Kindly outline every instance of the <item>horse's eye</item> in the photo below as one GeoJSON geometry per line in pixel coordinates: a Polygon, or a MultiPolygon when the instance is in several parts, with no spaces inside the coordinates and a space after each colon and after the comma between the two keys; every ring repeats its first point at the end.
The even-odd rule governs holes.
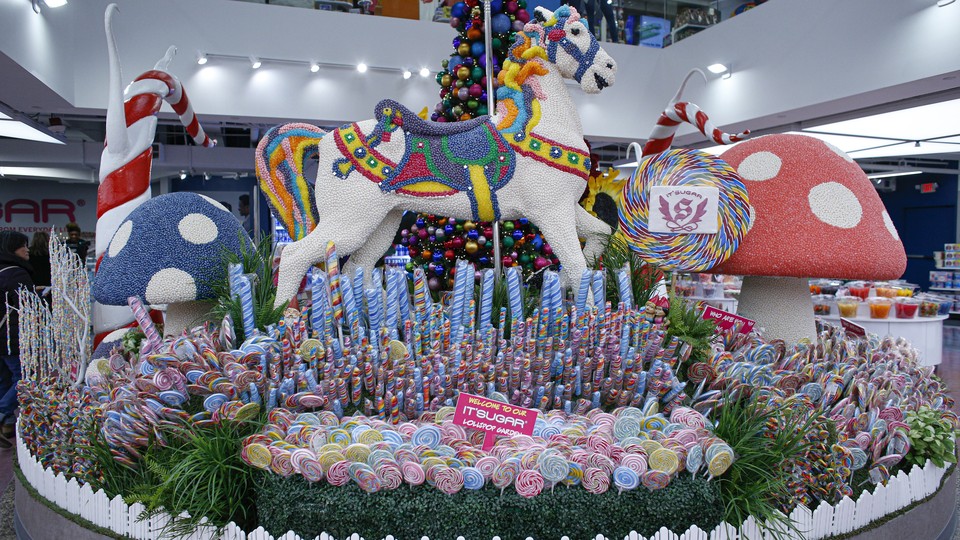
{"type": "Polygon", "coordinates": [[[580,33],[580,29],[578,28],[573,28],[572,30],[571,28],[571,32],[574,36],[578,36],[580,33]]]}

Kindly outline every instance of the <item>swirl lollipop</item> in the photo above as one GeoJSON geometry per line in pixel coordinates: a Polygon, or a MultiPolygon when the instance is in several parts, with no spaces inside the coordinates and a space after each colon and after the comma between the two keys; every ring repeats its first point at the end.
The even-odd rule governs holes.
{"type": "Polygon", "coordinates": [[[595,494],[601,494],[605,492],[609,489],[610,479],[609,475],[604,471],[598,468],[588,467],[583,471],[582,486],[589,492],[595,494]]]}
{"type": "Polygon", "coordinates": [[[541,493],[544,485],[544,478],[541,473],[535,470],[523,470],[517,477],[515,481],[515,489],[518,494],[525,498],[531,498],[541,493]]]}
{"type": "Polygon", "coordinates": [[[480,472],[477,468],[471,467],[465,467],[460,470],[463,478],[463,487],[469,490],[477,490],[482,488],[486,480],[484,474],[480,472]]]}
{"type": "Polygon", "coordinates": [[[349,472],[349,468],[350,462],[344,460],[333,463],[326,472],[327,481],[334,486],[342,486],[348,483],[351,478],[349,472]]]}
{"type": "Polygon", "coordinates": [[[614,470],[613,477],[614,485],[621,491],[625,490],[629,491],[637,488],[640,483],[640,477],[636,471],[630,468],[622,466],[614,470]]]}
{"type": "Polygon", "coordinates": [[[544,479],[552,483],[558,483],[566,479],[570,471],[570,466],[566,459],[561,455],[557,454],[545,454],[540,456],[537,463],[538,468],[544,479]]]}
{"type": "Polygon", "coordinates": [[[646,157],[629,182],[625,184],[619,211],[620,229],[626,236],[632,249],[648,262],[658,264],[661,268],[696,272],[707,270],[726,260],[738,247],[752,221],[749,211],[749,200],[744,184],[735,170],[723,160],[698,150],[677,149],[646,157]],[[680,202],[672,202],[662,197],[660,201],[649,201],[652,186],[719,187],[718,229],[716,234],[695,234],[698,216],[702,218],[701,207],[691,208],[689,213],[680,202]],[[662,213],[668,224],[674,223],[690,234],[655,233],[648,230],[649,216],[654,211],[662,213]]]}
{"type": "Polygon", "coordinates": [[[521,470],[520,460],[516,458],[509,458],[498,465],[491,478],[494,486],[503,490],[513,482],[521,470]]]}
{"type": "Polygon", "coordinates": [[[448,467],[438,467],[434,475],[436,486],[441,492],[450,495],[457,493],[464,487],[464,478],[459,469],[448,467]]]}
{"type": "Polygon", "coordinates": [[[414,461],[407,461],[401,464],[401,469],[404,481],[413,486],[418,486],[424,483],[425,479],[425,474],[424,470],[420,464],[414,461]]]}

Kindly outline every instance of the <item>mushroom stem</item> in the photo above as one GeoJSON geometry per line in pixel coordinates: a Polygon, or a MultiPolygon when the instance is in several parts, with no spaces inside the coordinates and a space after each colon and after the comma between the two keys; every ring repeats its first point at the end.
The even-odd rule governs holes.
{"type": "Polygon", "coordinates": [[[789,345],[795,344],[804,338],[814,339],[816,335],[813,307],[807,278],[780,277],[744,276],[742,290],[739,299],[738,314],[756,321],[758,327],[764,328],[762,334],[765,339],[782,339],[789,345]]]}
{"type": "Polygon", "coordinates": [[[164,321],[164,336],[179,336],[185,330],[212,320],[210,313],[215,304],[213,301],[201,300],[196,301],[173,303],[167,305],[164,321]]]}

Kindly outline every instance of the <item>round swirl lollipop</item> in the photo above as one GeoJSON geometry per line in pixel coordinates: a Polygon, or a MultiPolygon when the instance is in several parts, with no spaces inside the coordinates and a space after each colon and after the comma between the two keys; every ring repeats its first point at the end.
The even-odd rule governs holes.
{"type": "Polygon", "coordinates": [[[711,476],[716,477],[721,475],[727,471],[727,470],[733,462],[733,456],[732,452],[718,452],[709,462],[708,467],[708,471],[711,476]]]}
{"type": "Polygon", "coordinates": [[[661,448],[656,450],[649,456],[648,463],[650,469],[660,471],[665,473],[671,475],[678,469],[679,463],[679,459],[674,451],[666,448],[661,448]]]}
{"type": "Polygon", "coordinates": [[[614,470],[613,477],[614,485],[620,490],[632,490],[637,488],[640,483],[640,477],[636,471],[625,466],[621,466],[614,470]]]}
{"type": "Polygon", "coordinates": [[[689,448],[686,460],[685,468],[690,473],[695,475],[702,465],[703,463],[703,450],[701,444],[695,444],[689,448]]]}
{"type": "Polygon", "coordinates": [[[641,431],[641,420],[635,416],[622,416],[615,421],[613,428],[613,433],[618,442],[628,438],[634,437],[641,431]]]}
{"type": "Polygon", "coordinates": [[[480,472],[477,468],[471,467],[465,467],[460,470],[463,477],[463,487],[469,490],[477,490],[482,488],[486,480],[484,474],[480,472]]]}
{"type": "Polygon", "coordinates": [[[518,494],[525,498],[531,498],[541,493],[544,485],[544,478],[541,473],[535,470],[523,470],[517,477],[515,481],[515,489],[518,494]]]}
{"type": "Polygon", "coordinates": [[[749,200],[745,186],[736,171],[723,160],[699,150],[675,149],[645,158],[623,190],[619,209],[620,229],[627,237],[632,249],[648,262],[657,264],[666,269],[697,272],[707,270],[723,262],[735,251],[750,225],[749,200]],[[719,204],[717,209],[718,229],[716,234],[698,234],[706,208],[682,197],[652,201],[650,193],[653,186],[715,187],[719,189],[719,204]],[[648,230],[649,216],[657,211],[673,233],[656,233],[648,230]]]}
{"type": "Polygon", "coordinates": [[[396,462],[391,459],[385,459],[380,461],[374,466],[374,470],[377,476],[380,480],[383,488],[389,490],[397,489],[403,482],[403,475],[400,467],[396,462]]]}
{"type": "Polygon", "coordinates": [[[418,428],[413,434],[411,441],[414,445],[423,445],[431,448],[435,448],[440,444],[442,437],[441,431],[438,427],[431,425],[425,425],[418,428]]]}
{"type": "Polygon", "coordinates": [[[538,468],[544,479],[552,483],[557,483],[562,481],[567,478],[570,470],[570,466],[568,462],[562,455],[556,454],[544,454],[538,460],[538,468]]]}
{"type": "Polygon", "coordinates": [[[491,478],[496,468],[500,464],[500,460],[494,456],[483,456],[476,461],[475,467],[487,479],[491,478]]]}
{"type": "Polygon", "coordinates": [[[300,463],[300,473],[305,479],[311,482],[317,482],[323,479],[324,476],[322,467],[317,459],[310,457],[306,459],[303,459],[300,463]]]}
{"type": "Polygon", "coordinates": [[[598,468],[588,467],[583,471],[582,486],[589,492],[595,494],[600,494],[606,492],[609,487],[610,479],[608,473],[598,468]]]}
{"type": "Polygon", "coordinates": [[[640,475],[647,471],[648,467],[646,456],[639,454],[624,454],[620,461],[621,466],[629,468],[640,475]]]}
{"type": "Polygon", "coordinates": [[[661,471],[649,470],[642,475],[642,484],[651,491],[664,488],[669,484],[670,479],[670,475],[661,471]]]}
{"type": "Polygon", "coordinates": [[[498,465],[494,471],[491,479],[495,487],[503,489],[510,485],[514,481],[521,469],[520,459],[515,458],[509,458],[498,465]]]}
{"type": "Polygon", "coordinates": [[[565,486],[576,486],[582,482],[583,474],[583,467],[579,463],[573,462],[568,462],[569,470],[567,477],[561,481],[565,486]]]}
{"type": "Polygon", "coordinates": [[[462,474],[459,469],[447,467],[438,467],[434,475],[436,487],[442,492],[449,495],[459,492],[464,486],[464,479],[462,474]]]}
{"type": "Polygon", "coordinates": [[[272,457],[268,447],[263,444],[254,442],[244,447],[244,450],[241,456],[247,463],[254,467],[266,470],[270,468],[272,457]]]}
{"type": "Polygon", "coordinates": [[[401,464],[401,469],[404,481],[413,486],[418,486],[424,483],[425,479],[425,474],[424,470],[420,464],[414,461],[407,461],[401,464]]]}

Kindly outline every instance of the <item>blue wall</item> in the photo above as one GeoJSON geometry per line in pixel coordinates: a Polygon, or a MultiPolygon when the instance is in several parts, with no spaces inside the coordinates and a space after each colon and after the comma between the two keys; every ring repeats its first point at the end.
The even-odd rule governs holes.
{"type": "MultiPolygon", "coordinates": [[[[925,174],[896,177],[896,192],[879,193],[903,242],[908,258],[908,263],[904,278],[909,282],[919,284],[924,290],[929,288],[929,272],[935,269],[933,251],[943,251],[943,244],[956,242],[958,187],[958,179],[957,175],[932,174],[925,174]],[[938,186],[935,193],[921,194],[917,186],[921,184],[935,182],[938,186]]],[[[957,164],[953,162],[950,167],[956,168],[957,164]]]]}

